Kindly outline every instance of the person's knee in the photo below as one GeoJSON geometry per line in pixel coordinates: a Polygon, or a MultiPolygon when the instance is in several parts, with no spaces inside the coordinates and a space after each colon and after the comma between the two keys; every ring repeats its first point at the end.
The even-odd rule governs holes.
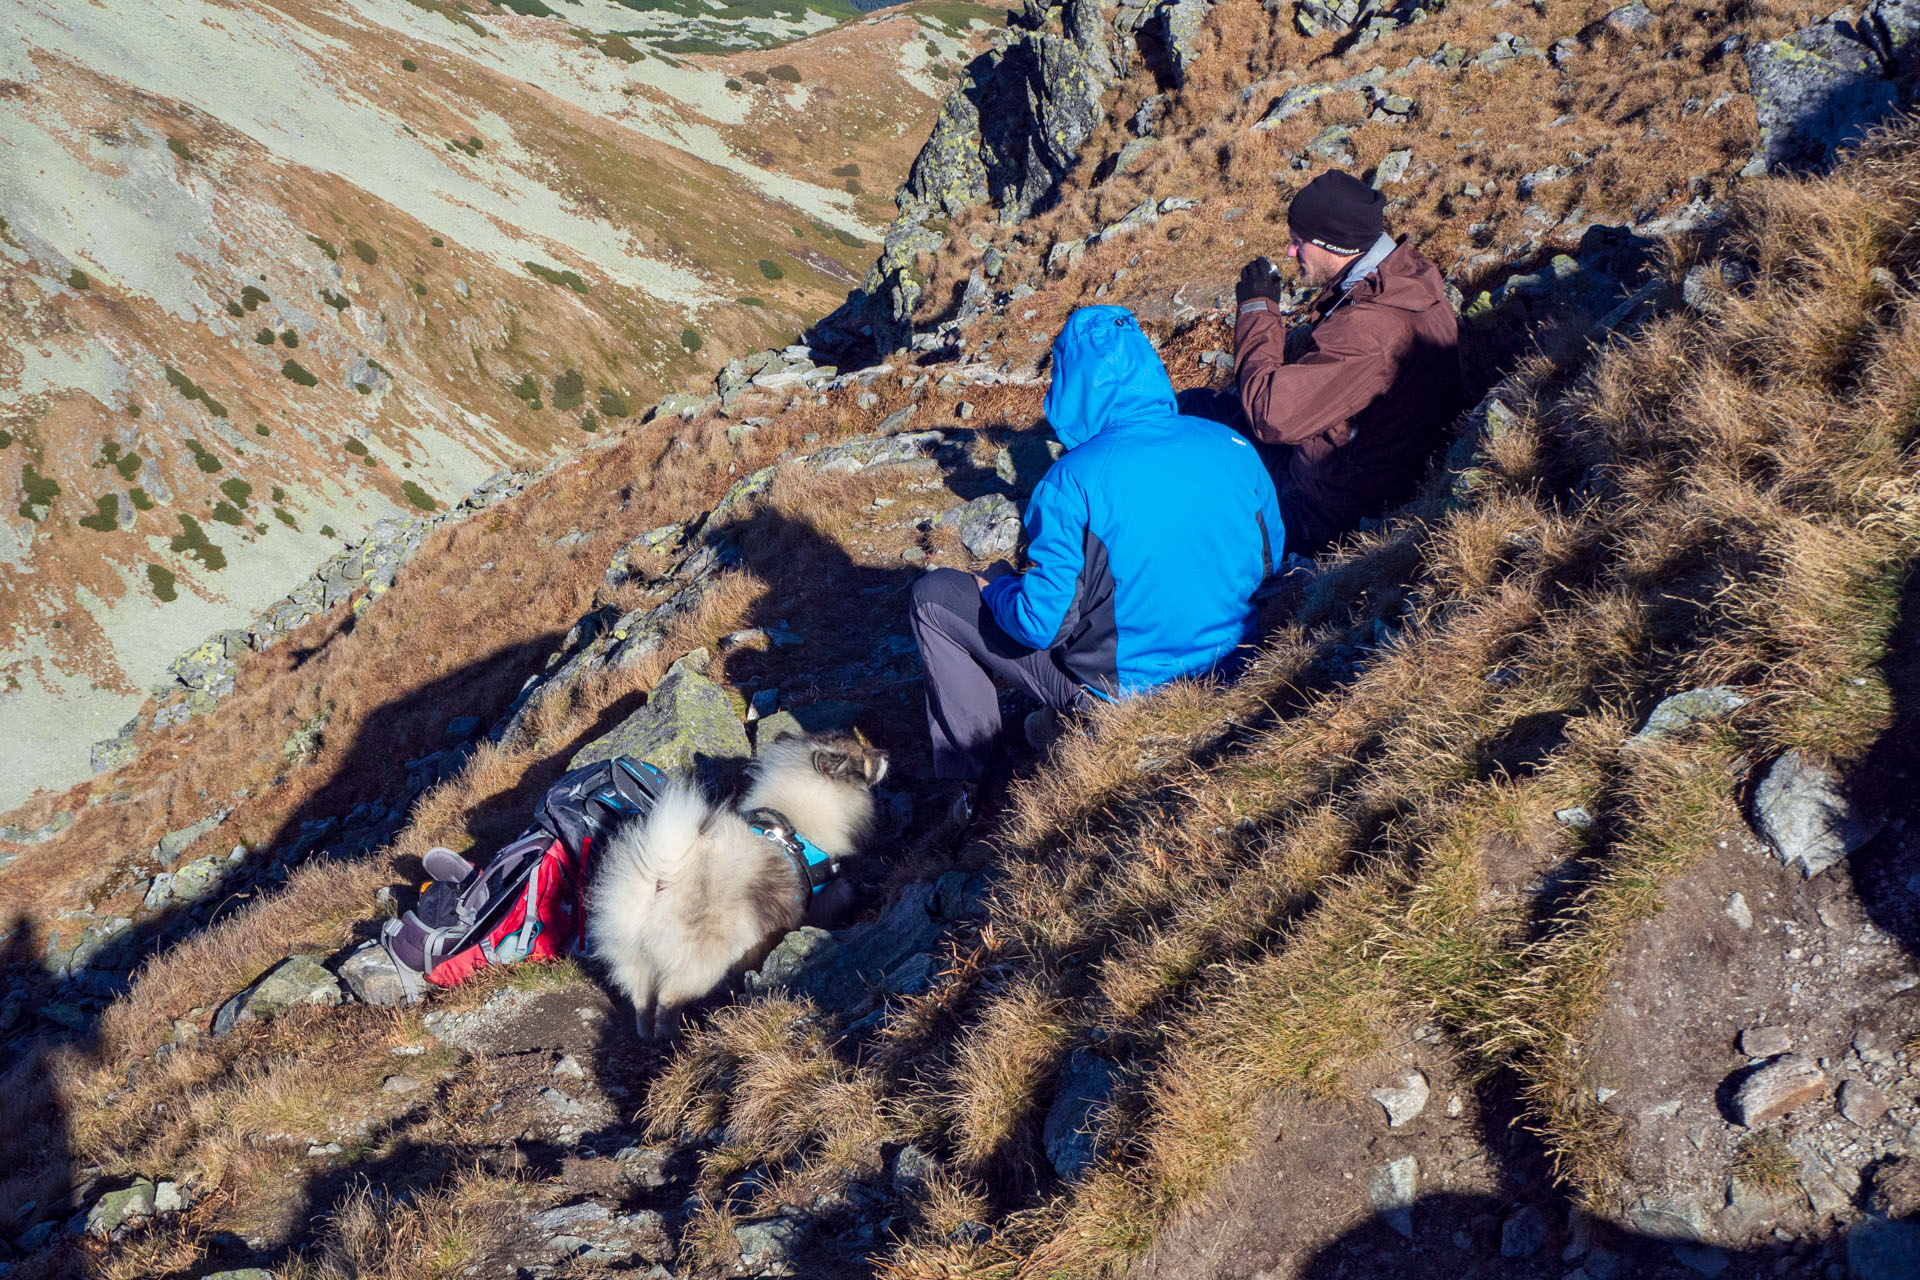
{"type": "Polygon", "coordinates": [[[952,568],[936,568],[922,575],[910,588],[909,610],[912,617],[918,619],[926,617],[931,610],[941,607],[963,615],[970,609],[978,607],[979,587],[970,574],[952,568]]]}

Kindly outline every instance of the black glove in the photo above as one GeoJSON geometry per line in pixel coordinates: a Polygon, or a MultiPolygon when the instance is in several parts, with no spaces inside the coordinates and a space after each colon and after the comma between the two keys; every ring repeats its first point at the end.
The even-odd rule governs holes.
{"type": "Polygon", "coordinates": [[[1283,285],[1278,270],[1267,257],[1258,257],[1249,263],[1241,273],[1236,290],[1236,306],[1243,306],[1253,299],[1267,299],[1277,311],[1283,285]]]}

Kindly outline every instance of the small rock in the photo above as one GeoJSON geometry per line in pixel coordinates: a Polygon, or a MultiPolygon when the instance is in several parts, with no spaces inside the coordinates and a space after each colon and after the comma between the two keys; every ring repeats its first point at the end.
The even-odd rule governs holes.
{"type": "Polygon", "coordinates": [[[1789,1052],[1792,1047],[1790,1034],[1783,1028],[1772,1026],[1756,1026],[1742,1031],[1738,1040],[1740,1051],[1750,1058],[1762,1059],[1773,1058],[1789,1052]]]}
{"type": "Polygon", "coordinates": [[[1743,894],[1736,892],[1728,896],[1723,910],[1726,916],[1740,929],[1744,931],[1752,927],[1753,919],[1743,894]]]}
{"type": "Polygon", "coordinates": [[[586,1111],[582,1103],[551,1087],[543,1087],[537,1096],[551,1109],[561,1115],[580,1115],[586,1111]]]}
{"type": "Polygon", "coordinates": [[[1724,718],[1747,704],[1748,700],[1736,690],[1727,686],[1716,686],[1681,692],[1667,697],[1656,706],[1641,729],[1627,741],[1629,746],[1646,745],[1671,736],[1697,723],[1724,718]]]}
{"type": "Polygon", "coordinates": [[[938,526],[955,528],[963,546],[975,558],[986,559],[1011,553],[1018,545],[1021,532],[1021,514],[1011,501],[1002,494],[987,494],[941,514],[935,521],[938,526]]]}
{"type": "Polygon", "coordinates": [[[400,1094],[410,1093],[424,1087],[424,1082],[414,1077],[404,1074],[396,1074],[388,1076],[383,1082],[382,1087],[384,1092],[400,1094]]]}
{"type": "Polygon", "coordinates": [[[1105,1107],[1115,1084],[1114,1068],[1105,1060],[1081,1048],[1070,1054],[1059,1075],[1055,1096],[1043,1125],[1043,1145],[1049,1160],[1063,1181],[1073,1181],[1091,1168],[1098,1150],[1092,1127],[1097,1115],[1105,1107]]]}
{"type": "Polygon", "coordinates": [[[883,436],[892,435],[904,430],[917,412],[918,405],[909,405],[885,417],[877,426],[876,433],[883,436]]]}
{"type": "Polygon", "coordinates": [[[384,1007],[402,1005],[411,1002],[398,967],[384,946],[373,941],[355,952],[339,965],[339,975],[357,999],[369,1005],[384,1007]]]}
{"type": "Polygon", "coordinates": [[[904,1195],[911,1196],[923,1194],[931,1184],[938,1171],[939,1163],[917,1146],[909,1145],[902,1148],[895,1156],[892,1173],[895,1190],[904,1195]]]}
{"type": "Polygon", "coordinates": [[[1671,1248],[1675,1259],[1688,1269],[1710,1278],[1720,1276],[1730,1264],[1729,1256],[1716,1246],[1708,1245],[1675,1243],[1671,1248]]]}
{"type": "Polygon", "coordinates": [[[1734,1106],[1741,1124],[1751,1128],[1788,1113],[1822,1096],[1826,1087],[1826,1075],[1809,1059],[1799,1054],[1787,1054],[1775,1058],[1751,1074],[1741,1085],[1736,1095],[1734,1106]]]}
{"type": "Polygon", "coordinates": [[[1411,1210],[1418,1192],[1418,1166],[1416,1158],[1410,1155],[1400,1157],[1374,1172],[1369,1182],[1369,1199],[1377,1215],[1394,1231],[1411,1240],[1413,1233],[1411,1210]]]}
{"type": "Polygon", "coordinates": [[[1627,36],[1644,33],[1652,28],[1654,16],[1643,0],[1632,0],[1632,2],[1611,10],[1600,19],[1598,25],[1618,35],[1627,36]]]}
{"type": "Polygon", "coordinates": [[[156,1184],[154,1196],[154,1212],[159,1213],[172,1213],[184,1210],[190,1203],[190,1197],[175,1181],[167,1180],[156,1184]]]}
{"type": "Polygon", "coordinates": [[[1522,1205],[1503,1222],[1501,1230],[1501,1255],[1513,1259],[1531,1257],[1544,1245],[1550,1230],[1550,1224],[1545,1214],[1534,1205],[1522,1205]]]}
{"type": "Polygon", "coordinates": [[[1871,1128],[1878,1123],[1888,1110],[1889,1104],[1887,1097],[1880,1089],[1863,1080],[1849,1079],[1842,1083],[1838,1092],[1837,1104],[1840,1114],[1854,1124],[1864,1129],[1871,1128]]]}
{"type": "Polygon", "coordinates": [[[586,1073],[576,1057],[569,1053],[562,1056],[551,1069],[552,1075],[575,1078],[584,1078],[586,1073]]]}
{"type": "Polygon", "coordinates": [[[794,1218],[777,1217],[744,1223],[734,1228],[734,1236],[741,1255],[741,1265],[749,1274],[772,1275],[792,1275],[791,1261],[805,1235],[804,1223],[794,1218]]]}
{"type": "Polygon", "coordinates": [[[975,411],[973,404],[967,401],[961,401],[956,404],[955,412],[957,417],[964,421],[972,418],[975,411]]]}
{"type": "Polygon", "coordinates": [[[267,1270],[259,1268],[241,1268],[243,1269],[224,1270],[203,1276],[200,1280],[273,1280],[272,1276],[267,1270]]]}
{"type": "Polygon", "coordinates": [[[1381,1105],[1386,1113],[1390,1128],[1399,1128],[1416,1118],[1425,1110],[1430,1094],[1429,1084],[1423,1073],[1415,1072],[1406,1076],[1400,1088],[1377,1088],[1368,1095],[1381,1105]]]}
{"type": "Polygon", "coordinates": [[[549,1209],[533,1215],[528,1220],[529,1226],[537,1233],[547,1236],[576,1232],[583,1227],[592,1227],[608,1221],[612,1215],[606,1206],[590,1202],[584,1202],[549,1209]]]}
{"type": "Polygon", "coordinates": [[[1795,750],[1778,759],[1755,793],[1754,816],[1757,829],[1785,865],[1799,865],[1808,878],[1821,873],[1877,834],[1877,827],[1856,812],[1838,773],[1795,750]]]}
{"type": "Polygon", "coordinates": [[[1555,811],[1554,818],[1564,825],[1577,830],[1591,829],[1595,824],[1595,820],[1589,810],[1582,806],[1576,806],[1555,811]]]}

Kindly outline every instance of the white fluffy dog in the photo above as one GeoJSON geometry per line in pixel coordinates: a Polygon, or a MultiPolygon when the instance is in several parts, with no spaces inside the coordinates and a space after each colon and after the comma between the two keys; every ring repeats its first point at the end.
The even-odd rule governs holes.
{"type": "Polygon", "coordinates": [[[781,735],[753,762],[751,783],[738,812],[711,803],[694,783],[678,779],[664,791],[648,814],[617,831],[606,846],[589,895],[587,929],[592,952],[635,1007],[639,1034],[649,1039],[669,1032],[679,1007],[711,994],[730,978],[755,968],[783,935],[803,922],[813,892],[786,846],[751,826],[748,820],[801,835],[836,862],[854,853],[872,825],[874,788],[886,774],[887,756],[853,735],[781,735]]]}

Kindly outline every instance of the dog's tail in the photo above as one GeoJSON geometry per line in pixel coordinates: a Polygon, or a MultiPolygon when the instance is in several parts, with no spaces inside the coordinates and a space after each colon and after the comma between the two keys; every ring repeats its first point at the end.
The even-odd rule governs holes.
{"type": "Polygon", "coordinates": [[[697,787],[685,781],[675,781],[660,794],[649,813],[632,835],[637,837],[637,862],[644,873],[663,886],[678,881],[688,869],[699,864],[702,849],[708,842],[709,828],[715,816],[713,807],[697,787]]]}

